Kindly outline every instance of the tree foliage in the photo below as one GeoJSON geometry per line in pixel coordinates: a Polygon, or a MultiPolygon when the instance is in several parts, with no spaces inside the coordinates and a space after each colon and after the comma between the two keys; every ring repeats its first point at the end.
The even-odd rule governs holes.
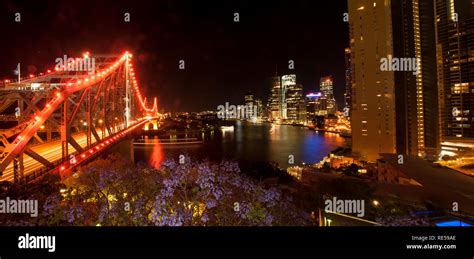
{"type": "Polygon", "coordinates": [[[39,218],[28,220],[29,224],[50,225],[71,225],[88,226],[92,225],[109,226],[238,226],[303,225],[307,224],[309,217],[306,213],[294,206],[291,197],[283,194],[277,187],[266,188],[255,180],[242,174],[237,163],[225,161],[217,163],[207,161],[193,162],[188,157],[183,165],[173,160],[165,160],[159,170],[150,167],[130,165],[118,156],[112,155],[108,159],[98,160],[81,169],[77,176],[66,180],[64,186],[42,198],[42,209],[39,218]]]}

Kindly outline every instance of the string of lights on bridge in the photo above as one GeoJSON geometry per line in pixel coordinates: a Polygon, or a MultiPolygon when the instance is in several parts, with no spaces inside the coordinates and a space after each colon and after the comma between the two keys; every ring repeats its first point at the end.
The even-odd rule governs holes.
{"type": "MultiPolygon", "coordinates": [[[[96,83],[105,78],[114,72],[122,63],[126,61],[127,57],[131,60],[133,55],[127,51],[109,67],[96,72],[93,76],[87,77],[82,80],[78,80],[75,82],[69,82],[65,84],[69,87],[76,87],[85,88],[90,86],[96,83]]],[[[146,103],[146,98],[143,97],[139,89],[138,82],[136,78],[132,62],[129,62],[129,66],[131,78],[134,94],[142,110],[147,113],[152,114],[157,111],[157,100],[158,99],[154,98],[154,102],[152,108],[147,108],[146,103]]],[[[41,73],[37,76],[30,74],[28,80],[34,80],[39,78],[43,76],[49,75],[54,72],[49,68],[46,73],[41,73]]],[[[65,69],[76,62],[81,60],[81,58],[75,58],[75,59],[61,67],[55,67],[54,70],[58,72],[62,70],[59,68],[65,69]]],[[[88,58],[91,54],[89,52],[85,52],[83,55],[84,58],[88,58]]],[[[11,83],[12,81],[8,79],[4,80],[5,83],[11,83]]],[[[57,93],[57,96],[60,97],[60,93],[57,93]]]]}
{"type": "MultiPolygon", "coordinates": [[[[51,115],[58,106],[71,94],[94,85],[115,72],[119,66],[123,65],[124,62],[132,59],[132,55],[127,50],[121,57],[108,67],[98,71],[93,75],[71,82],[64,83],[67,87],[55,93],[55,97],[50,100],[40,112],[34,115],[32,119],[24,122],[28,126],[23,133],[18,135],[14,142],[18,146],[25,146],[33,134],[32,133],[36,132],[51,115]]],[[[87,156],[87,152],[93,153],[97,150],[114,142],[138,126],[152,118],[157,112],[157,101],[155,97],[152,109],[146,107],[146,98],[143,98],[136,78],[132,62],[128,62],[131,78],[129,78],[129,83],[131,80],[131,85],[134,92],[134,95],[138,102],[141,109],[145,114],[147,118],[138,122],[126,129],[112,136],[83,153],[80,156],[79,160],[83,160],[87,156]]],[[[61,171],[70,166],[74,166],[77,160],[72,163],[71,162],[62,165],[60,168],[61,171]]],[[[30,75],[30,81],[39,79],[30,75]]],[[[63,66],[62,69],[75,62],[74,60],[68,64],[63,66]]],[[[88,57],[90,53],[85,53],[84,58],[88,57]]],[[[61,70],[56,66],[55,71],[59,72],[61,70]]],[[[55,73],[48,69],[48,74],[55,73]]],[[[40,74],[39,77],[44,76],[40,74]]]]}
{"type": "MultiPolygon", "coordinates": [[[[63,173],[66,169],[70,169],[75,166],[87,161],[88,159],[92,157],[96,154],[102,149],[104,149],[123,138],[138,127],[143,125],[147,120],[142,120],[144,121],[139,122],[120,132],[105,139],[100,143],[83,152],[78,154],[77,156],[70,160],[63,163],[59,166],[59,171],[63,173]]],[[[67,171],[66,173],[71,173],[71,171],[67,171]]],[[[66,175],[61,175],[64,176],[66,175]]]]}

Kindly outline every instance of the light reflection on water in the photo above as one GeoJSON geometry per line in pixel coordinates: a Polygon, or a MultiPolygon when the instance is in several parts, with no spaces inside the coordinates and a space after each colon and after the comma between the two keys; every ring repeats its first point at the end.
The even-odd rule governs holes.
{"type": "Polygon", "coordinates": [[[286,168],[292,164],[288,164],[290,155],[294,156],[294,160],[295,164],[306,163],[314,163],[318,162],[331,151],[338,147],[346,145],[346,140],[338,135],[331,133],[317,133],[306,128],[286,125],[257,124],[249,123],[243,123],[237,122],[233,131],[215,132],[215,134],[207,134],[202,144],[188,144],[170,145],[167,143],[161,143],[156,139],[149,139],[144,141],[153,145],[139,145],[135,146],[135,158],[137,162],[145,162],[154,167],[159,167],[164,158],[171,158],[178,159],[179,155],[184,154],[188,154],[194,159],[207,159],[218,161],[223,159],[255,161],[269,161],[278,163],[280,167],[286,168]]]}
{"type": "MultiPolygon", "coordinates": [[[[151,152],[148,157],[148,164],[154,168],[160,168],[162,162],[163,162],[164,158],[162,145],[159,139],[157,138],[146,138],[139,142],[138,143],[142,149],[147,150],[151,150],[151,152]]],[[[144,157],[140,156],[138,161],[142,161],[144,157]]],[[[139,147],[135,146],[134,148],[135,150],[140,149],[139,147]]]]}

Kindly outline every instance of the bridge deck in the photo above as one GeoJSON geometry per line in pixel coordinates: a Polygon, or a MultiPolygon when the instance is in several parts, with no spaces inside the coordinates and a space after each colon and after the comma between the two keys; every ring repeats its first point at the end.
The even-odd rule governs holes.
{"type": "MultiPolygon", "coordinates": [[[[62,154],[61,140],[55,140],[50,142],[34,146],[31,149],[52,163],[61,160],[62,154]]],[[[25,154],[24,155],[24,177],[44,167],[44,165],[31,157],[25,154]]],[[[10,163],[0,178],[0,181],[13,181],[14,177],[13,172],[13,163],[10,163]]],[[[85,132],[81,132],[73,135],[72,136],[77,143],[83,148],[86,148],[87,144],[87,138],[85,132]]],[[[70,155],[76,152],[75,148],[70,144],[68,144],[68,149],[70,155]]],[[[102,136],[102,129],[97,129],[98,136],[102,136]]],[[[96,140],[93,136],[90,143],[95,144],[96,140]]],[[[108,131],[105,131],[105,137],[109,137],[108,131]]],[[[116,127],[115,131],[119,130],[116,127]]]]}

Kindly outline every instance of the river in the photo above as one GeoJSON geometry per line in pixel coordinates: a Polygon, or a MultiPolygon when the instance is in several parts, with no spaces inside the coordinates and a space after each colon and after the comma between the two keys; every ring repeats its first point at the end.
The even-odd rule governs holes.
{"type": "Polygon", "coordinates": [[[184,144],[171,144],[151,138],[136,139],[136,145],[134,145],[134,153],[135,161],[148,163],[154,166],[158,166],[164,158],[173,158],[178,159],[181,154],[188,155],[195,159],[209,159],[213,161],[218,161],[225,159],[240,161],[261,162],[274,162],[284,169],[290,166],[305,163],[314,163],[318,162],[331,151],[347,144],[347,140],[334,133],[321,133],[315,132],[303,127],[284,125],[274,125],[267,123],[262,124],[241,122],[237,122],[233,129],[222,130],[204,135],[202,143],[184,144]]]}

